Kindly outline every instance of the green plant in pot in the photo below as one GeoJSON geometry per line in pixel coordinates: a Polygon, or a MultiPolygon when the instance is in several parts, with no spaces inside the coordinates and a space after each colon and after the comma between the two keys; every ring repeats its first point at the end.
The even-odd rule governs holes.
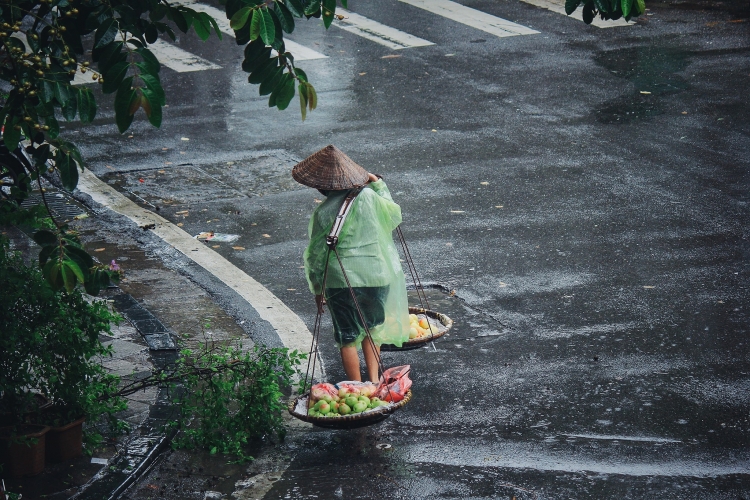
{"type": "MultiPolygon", "coordinates": [[[[117,319],[102,302],[88,302],[79,290],[54,290],[38,268],[26,265],[19,255],[9,250],[7,242],[0,241],[0,338],[0,412],[6,419],[3,433],[12,441],[17,439],[30,423],[61,429],[85,417],[94,442],[100,437],[101,426],[96,424],[114,419],[114,414],[125,407],[123,399],[109,396],[117,391],[118,378],[107,374],[101,365],[102,358],[111,355],[111,348],[102,344],[98,335],[110,333],[110,323],[117,319]],[[33,410],[40,395],[48,399],[51,405],[33,410]]],[[[52,456],[56,458],[80,454],[80,444],[73,444],[76,449],[52,456]]],[[[6,440],[4,450],[0,450],[0,460],[15,461],[7,456],[10,442],[6,440]]]]}

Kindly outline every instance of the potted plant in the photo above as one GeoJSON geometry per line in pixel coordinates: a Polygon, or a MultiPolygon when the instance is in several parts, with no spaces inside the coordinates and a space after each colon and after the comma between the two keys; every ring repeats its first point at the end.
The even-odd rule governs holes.
{"type": "Polygon", "coordinates": [[[44,470],[45,462],[45,438],[50,427],[33,424],[21,424],[19,425],[0,428],[0,462],[3,476],[19,477],[39,474],[44,470]]]}
{"type": "MultiPolygon", "coordinates": [[[[17,461],[9,452],[20,453],[10,444],[28,424],[39,424],[56,429],[51,436],[51,443],[69,443],[66,450],[52,451],[51,459],[59,460],[78,455],[81,451],[82,417],[94,422],[123,408],[124,404],[120,398],[107,399],[106,395],[115,392],[119,378],[107,374],[101,365],[101,358],[111,355],[111,348],[102,344],[98,335],[109,333],[110,323],[116,320],[103,302],[88,301],[77,288],[70,291],[52,289],[38,268],[25,265],[20,256],[8,250],[7,243],[0,242],[0,330],[0,410],[15,430],[6,430],[5,465],[17,461]],[[34,402],[40,395],[48,399],[51,406],[34,409],[34,402]]],[[[47,442],[39,435],[37,442],[47,442]]]]}

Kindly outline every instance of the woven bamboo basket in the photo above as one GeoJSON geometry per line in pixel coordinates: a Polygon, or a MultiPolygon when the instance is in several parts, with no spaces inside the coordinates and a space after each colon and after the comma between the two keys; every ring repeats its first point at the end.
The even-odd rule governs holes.
{"type": "Polygon", "coordinates": [[[439,338],[446,334],[453,327],[453,320],[444,314],[418,307],[409,306],[409,314],[423,314],[429,318],[437,320],[440,324],[438,331],[434,331],[429,334],[419,338],[411,339],[403,343],[401,347],[390,344],[385,344],[381,345],[381,351],[398,351],[415,349],[420,347],[427,343],[439,338]]]}
{"type": "Polygon", "coordinates": [[[290,402],[288,409],[289,413],[296,418],[319,427],[337,429],[352,429],[372,425],[386,419],[394,412],[408,403],[412,396],[411,390],[409,390],[401,401],[364,412],[356,414],[352,414],[335,417],[316,417],[301,413],[297,411],[298,406],[307,410],[307,401],[309,397],[309,393],[299,397],[290,402]]]}

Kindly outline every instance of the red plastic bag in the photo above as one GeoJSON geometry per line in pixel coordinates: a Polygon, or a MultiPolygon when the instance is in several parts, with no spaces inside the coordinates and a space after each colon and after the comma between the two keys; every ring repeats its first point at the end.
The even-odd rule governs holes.
{"type": "Polygon", "coordinates": [[[317,401],[321,399],[325,395],[334,396],[338,396],[338,391],[334,385],[327,383],[319,383],[311,386],[311,394],[313,399],[317,401]]]}
{"type": "Polygon", "coordinates": [[[376,394],[381,400],[391,402],[398,402],[402,400],[412,385],[412,381],[408,376],[410,369],[410,365],[402,365],[385,370],[380,380],[380,384],[377,389],[376,394]]]}

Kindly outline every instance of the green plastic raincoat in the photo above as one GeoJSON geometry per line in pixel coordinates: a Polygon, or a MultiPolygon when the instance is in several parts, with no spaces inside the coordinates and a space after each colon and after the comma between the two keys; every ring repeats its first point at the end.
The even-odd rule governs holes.
{"type": "MultiPolygon", "coordinates": [[[[358,292],[362,290],[375,290],[376,294],[366,294],[360,304],[366,321],[375,345],[392,344],[400,347],[409,337],[409,323],[405,279],[399,256],[393,241],[392,231],[401,223],[401,209],[393,200],[384,181],[379,180],[367,185],[357,197],[340,233],[337,250],[350,284],[358,292]]],[[[304,254],[305,271],[310,289],[316,295],[323,294],[323,280],[328,250],[326,237],[343,202],[349,191],[331,191],[324,202],[313,212],[309,225],[310,242],[304,254]]],[[[344,341],[339,337],[337,317],[341,318],[335,301],[331,296],[332,291],[347,289],[347,284],[335,254],[331,251],[325,286],[325,295],[332,315],[338,345],[360,345],[366,333],[359,316],[355,314],[358,331],[356,339],[344,341]]]]}

